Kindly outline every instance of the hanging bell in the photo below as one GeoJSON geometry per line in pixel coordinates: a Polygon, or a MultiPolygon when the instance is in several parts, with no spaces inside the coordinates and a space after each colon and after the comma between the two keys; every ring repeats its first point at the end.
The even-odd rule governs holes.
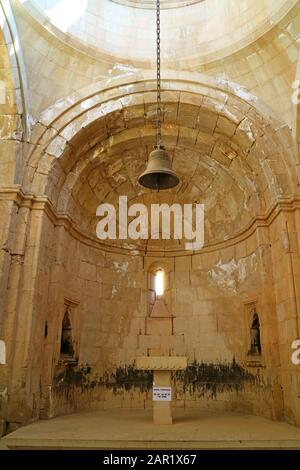
{"type": "Polygon", "coordinates": [[[158,190],[165,190],[170,189],[176,187],[179,183],[179,179],[175,172],[171,169],[171,159],[166,151],[163,146],[161,146],[150,153],[148,162],[147,167],[144,173],[142,173],[138,179],[138,182],[144,187],[149,189],[158,190]]]}

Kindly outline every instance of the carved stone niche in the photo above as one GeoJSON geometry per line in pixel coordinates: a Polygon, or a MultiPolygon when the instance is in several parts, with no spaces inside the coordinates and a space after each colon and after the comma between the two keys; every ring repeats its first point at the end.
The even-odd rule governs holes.
{"type": "Polygon", "coordinates": [[[261,322],[261,317],[257,301],[253,301],[245,304],[245,341],[246,363],[247,367],[264,367],[263,357],[262,352],[262,345],[261,322]]]}
{"type": "Polygon", "coordinates": [[[60,355],[59,363],[62,365],[74,365],[74,366],[78,364],[79,347],[78,338],[78,315],[77,308],[79,304],[79,301],[66,298],[65,297],[64,302],[61,330],[60,355]]]}

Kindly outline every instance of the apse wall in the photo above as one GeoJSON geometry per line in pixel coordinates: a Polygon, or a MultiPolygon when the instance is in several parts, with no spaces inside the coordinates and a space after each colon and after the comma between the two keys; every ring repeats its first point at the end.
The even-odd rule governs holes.
{"type": "MultiPolygon", "coordinates": [[[[251,44],[243,42],[224,52],[224,58],[209,54],[186,58],[182,52],[164,65],[164,112],[163,135],[169,145],[177,148],[182,160],[171,162],[179,175],[191,179],[185,161],[193,162],[194,146],[206,165],[208,152],[212,157],[213,166],[229,168],[238,183],[247,183],[248,191],[260,204],[242,205],[235,226],[220,238],[212,237],[201,252],[173,257],[166,252],[159,258],[116,250],[80,232],[86,224],[89,206],[94,217],[93,196],[79,213],[79,206],[93,184],[83,172],[87,155],[97,163],[105,156],[108,168],[118,153],[128,146],[134,167],[137,161],[143,168],[154,140],[153,111],[156,99],[153,69],[150,56],[145,55],[141,63],[123,64],[112,52],[108,58],[102,51],[95,55],[73,42],[63,42],[61,36],[32,17],[18,0],[13,3],[16,26],[10,17],[2,38],[3,74],[7,75],[8,103],[1,108],[4,116],[1,168],[4,178],[0,196],[1,202],[0,298],[1,336],[6,345],[7,363],[0,366],[0,434],[37,419],[82,410],[118,407],[151,407],[151,374],[137,372],[134,362],[139,355],[186,355],[189,365],[187,372],[174,375],[175,406],[253,413],[300,424],[300,366],[292,362],[292,342],[300,338],[300,233],[299,160],[289,127],[295,107],[290,99],[296,72],[298,53],[300,2],[275,2],[295,4],[286,16],[254,37],[251,44]],[[151,278],[157,267],[165,268],[168,284],[163,303],[156,308],[151,278]],[[255,314],[260,324],[261,354],[249,354],[255,314]],[[183,70],[206,72],[207,76],[177,72],[183,70]],[[74,204],[73,213],[67,203],[69,197],[74,204]],[[141,70],[149,65],[152,71],[148,73],[141,70]],[[279,121],[265,104],[275,111],[279,121]],[[166,71],[171,66],[178,71],[166,71]]],[[[234,187],[228,177],[211,186],[209,196],[219,194],[219,212],[233,212],[236,201],[249,201],[232,197],[232,204],[226,204],[225,191],[233,197],[234,187]]],[[[98,165],[91,177],[101,186],[102,167],[98,165]]],[[[135,185],[142,168],[129,174],[135,185]]],[[[198,177],[205,176],[203,164],[198,177]]],[[[118,169],[115,178],[123,176],[118,169]]],[[[210,206],[216,205],[212,196],[210,206]]]]}
{"type": "Polygon", "coordinates": [[[229,246],[221,245],[213,251],[205,251],[189,256],[156,258],[120,254],[101,250],[96,243],[76,238],[62,227],[56,227],[47,258],[52,260],[48,267],[48,286],[41,280],[40,308],[46,308],[47,335],[44,340],[42,376],[42,393],[41,416],[46,417],[77,411],[113,407],[146,408],[152,406],[152,378],[151,373],[136,371],[135,358],[145,355],[187,356],[189,366],[185,373],[174,374],[175,406],[228,411],[238,411],[279,418],[282,412],[281,390],[277,388],[279,382],[278,339],[271,268],[271,252],[267,229],[260,229],[229,246]],[[157,314],[164,318],[151,318],[153,299],[149,278],[154,266],[163,266],[168,276],[168,287],[163,298],[167,311],[157,314]],[[67,309],[69,313],[74,344],[74,360],[61,355],[61,340],[63,319],[67,309]],[[257,357],[249,354],[251,344],[251,323],[254,312],[258,314],[261,327],[262,355],[257,357]]]}

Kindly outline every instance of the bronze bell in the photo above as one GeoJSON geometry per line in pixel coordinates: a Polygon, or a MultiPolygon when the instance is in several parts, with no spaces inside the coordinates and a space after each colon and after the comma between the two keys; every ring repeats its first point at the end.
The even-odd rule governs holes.
{"type": "Polygon", "coordinates": [[[149,158],[146,170],[138,179],[139,183],[146,188],[156,190],[165,190],[170,189],[176,187],[179,183],[179,179],[175,172],[171,169],[171,161],[170,157],[162,145],[160,147],[151,152],[149,158]]]}

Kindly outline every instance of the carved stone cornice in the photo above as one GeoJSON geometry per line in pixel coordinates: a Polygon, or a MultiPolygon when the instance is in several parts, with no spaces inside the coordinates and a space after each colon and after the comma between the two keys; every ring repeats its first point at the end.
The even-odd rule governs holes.
{"type": "MultiPolygon", "coordinates": [[[[137,246],[134,251],[98,240],[95,236],[87,234],[75,225],[70,216],[66,213],[58,212],[47,196],[35,196],[31,194],[25,194],[18,184],[13,186],[0,188],[0,201],[12,201],[19,207],[27,207],[34,211],[43,211],[54,225],[58,227],[64,227],[67,232],[74,238],[83,243],[105,251],[123,254],[138,255],[144,255],[144,250],[137,246]]],[[[255,233],[258,228],[269,227],[281,212],[293,212],[300,209],[300,195],[290,196],[281,196],[263,213],[259,214],[255,217],[245,226],[240,231],[236,232],[229,238],[225,240],[211,242],[206,244],[201,251],[202,253],[215,251],[229,247],[245,240],[255,233]]],[[[166,257],[179,256],[185,256],[192,253],[180,248],[181,249],[164,251],[163,249],[151,250],[147,251],[147,256],[162,256],[166,257]]]]}

